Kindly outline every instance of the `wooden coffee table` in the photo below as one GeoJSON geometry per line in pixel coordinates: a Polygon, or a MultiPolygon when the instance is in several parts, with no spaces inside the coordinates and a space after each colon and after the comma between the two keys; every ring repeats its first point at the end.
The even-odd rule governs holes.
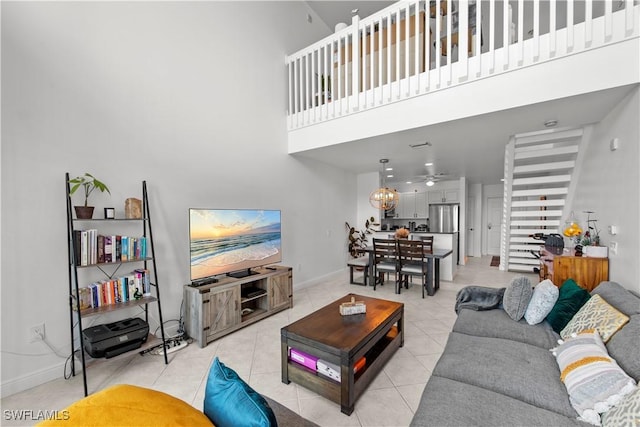
{"type": "Polygon", "coordinates": [[[404,338],[404,307],[402,303],[352,294],[348,294],[311,314],[281,329],[281,348],[282,382],[288,384],[292,381],[305,387],[341,405],[341,412],[350,415],[354,409],[355,402],[398,348],[403,346],[404,338]],[[289,348],[293,348],[339,366],[341,382],[337,381],[295,362],[289,360],[289,348]],[[366,304],[366,313],[346,316],[342,316],[339,311],[340,303],[351,301],[352,296],[366,304]],[[365,366],[354,373],[354,364],[363,356],[367,358],[365,366]]]}

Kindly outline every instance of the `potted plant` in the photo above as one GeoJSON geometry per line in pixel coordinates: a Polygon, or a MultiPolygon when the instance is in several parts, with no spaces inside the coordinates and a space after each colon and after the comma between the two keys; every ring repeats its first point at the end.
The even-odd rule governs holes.
{"type": "Polygon", "coordinates": [[[583,247],[583,251],[586,256],[607,258],[608,254],[608,248],[605,246],[600,246],[600,237],[599,235],[600,231],[597,226],[597,219],[591,219],[591,215],[594,211],[585,211],[587,214],[587,228],[582,237],[581,243],[583,247]]]}
{"type": "Polygon", "coordinates": [[[86,172],[85,174],[69,180],[70,188],[69,194],[72,195],[81,187],[84,191],[84,206],[74,206],[76,213],[77,219],[91,219],[93,215],[94,206],[88,206],[88,197],[96,188],[101,192],[106,192],[110,194],[110,191],[107,186],[92,175],[86,172]]]}
{"type": "Polygon", "coordinates": [[[358,230],[354,227],[352,227],[345,221],[345,225],[348,232],[348,250],[353,258],[357,258],[361,256],[365,253],[364,249],[368,246],[368,236],[377,230],[372,229],[380,224],[375,222],[375,218],[372,217],[365,221],[365,226],[364,230],[358,230]]]}
{"type": "Polygon", "coordinates": [[[397,229],[395,233],[395,238],[398,239],[408,239],[410,234],[410,232],[407,228],[403,227],[398,229],[397,229]]]}

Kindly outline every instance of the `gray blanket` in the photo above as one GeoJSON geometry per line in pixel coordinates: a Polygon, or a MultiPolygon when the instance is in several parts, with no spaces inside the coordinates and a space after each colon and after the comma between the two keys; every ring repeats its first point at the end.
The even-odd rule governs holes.
{"type": "Polygon", "coordinates": [[[493,288],[477,286],[468,286],[458,291],[456,298],[455,312],[458,314],[460,309],[466,308],[478,311],[496,309],[501,305],[504,293],[506,288],[493,288]]]}

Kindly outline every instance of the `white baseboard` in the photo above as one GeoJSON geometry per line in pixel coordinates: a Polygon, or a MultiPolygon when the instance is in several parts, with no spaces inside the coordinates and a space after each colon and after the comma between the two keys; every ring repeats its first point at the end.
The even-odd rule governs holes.
{"type": "Polygon", "coordinates": [[[58,363],[59,364],[30,373],[17,378],[1,382],[0,391],[0,397],[3,398],[29,389],[53,380],[58,379],[64,376],[64,368],[65,362],[58,363]]]}
{"type": "MultiPolygon", "coordinates": [[[[64,361],[59,364],[54,365],[17,378],[4,381],[0,384],[0,396],[3,398],[29,389],[53,380],[63,377],[64,361]]],[[[328,280],[333,280],[343,278],[347,267],[303,282],[295,282],[295,289],[300,290],[319,284],[328,280]]],[[[81,372],[81,367],[76,366],[76,373],[81,372]]]]}
{"type": "Polygon", "coordinates": [[[313,278],[304,282],[295,282],[294,289],[303,289],[319,284],[328,280],[332,280],[340,278],[347,270],[347,267],[346,267],[339,270],[326,274],[322,276],[313,278]]]}

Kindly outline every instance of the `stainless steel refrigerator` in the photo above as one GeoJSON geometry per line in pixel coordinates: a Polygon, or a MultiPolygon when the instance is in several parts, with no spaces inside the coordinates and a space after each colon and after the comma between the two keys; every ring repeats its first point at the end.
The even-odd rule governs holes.
{"type": "Polygon", "coordinates": [[[459,231],[459,204],[429,204],[429,226],[430,232],[443,233],[451,233],[459,231]]]}

